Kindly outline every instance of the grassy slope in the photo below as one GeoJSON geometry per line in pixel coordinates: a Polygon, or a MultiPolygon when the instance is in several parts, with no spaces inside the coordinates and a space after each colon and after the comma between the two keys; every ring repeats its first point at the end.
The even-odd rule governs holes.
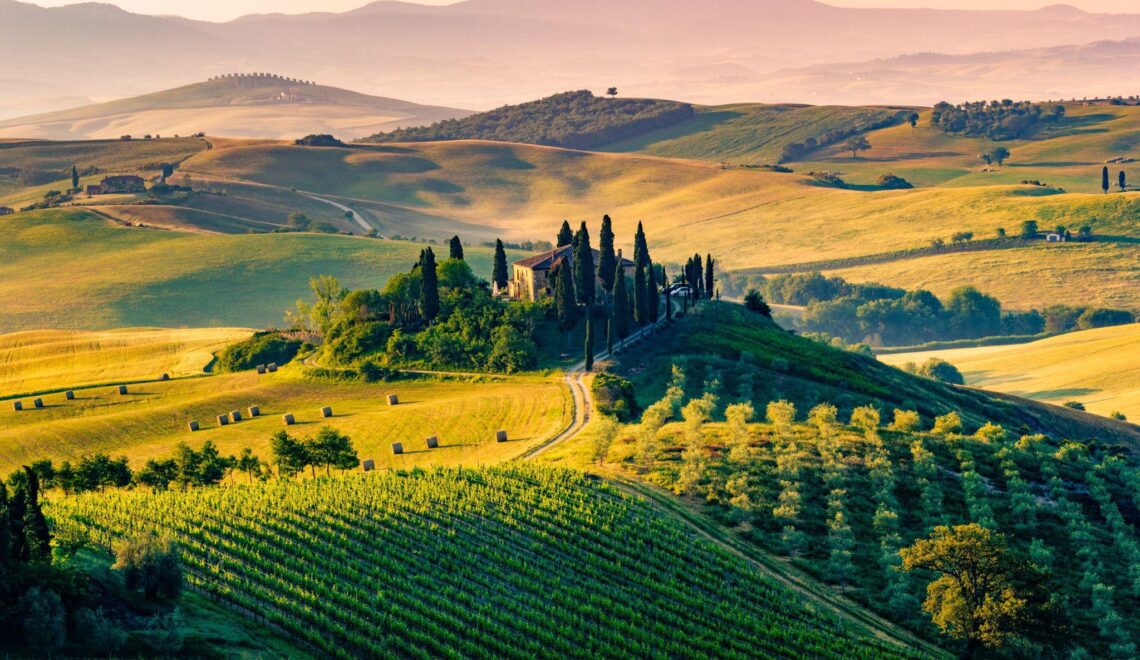
{"type": "Polygon", "coordinates": [[[911,376],[868,357],[835,349],[793,335],[731,303],[711,303],[682,320],[657,341],[643,344],[618,358],[616,372],[634,381],[640,403],[646,405],[660,398],[670,379],[669,372],[674,363],[685,368],[689,393],[699,396],[707,381],[720,380],[722,404],[749,397],[760,410],[769,401],[786,398],[795,403],[802,414],[817,403],[828,402],[838,406],[842,416],[858,405],[874,404],[888,416],[894,408],[918,410],[929,423],[934,416],[957,410],[971,431],[988,420],[1015,430],[1023,427],[1074,439],[1097,438],[1103,441],[1123,441],[1140,448],[1140,428],[1091,415],[1021,399],[1010,401],[968,388],[957,388],[927,379],[911,376]]]}
{"type": "Polygon", "coordinates": [[[894,112],[889,109],[835,106],[736,104],[695,108],[698,115],[681,124],[610,145],[601,151],[642,153],[656,156],[744,164],[776,163],[784,146],[793,142],[801,142],[810,137],[818,138],[828,131],[848,128],[854,123],[870,123],[893,116],[894,112]]]}
{"type": "Polygon", "coordinates": [[[957,366],[971,385],[1055,403],[1076,400],[1084,403],[1089,411],[1104,415],[1119,410],[1133,420],[1140,420],[1140,324],[1076,332],[1022,345],[985,347],[879,356],[883,362],[895,365],[911,362],[920,362],[932,357],[942,358],[957,366]]]}
{"type": "Polygon", "coordinates": [[[168,457],[179,442],[201,443],[211,439],[223,452],[236,454],[247,445],[268,460],[270,437],[284,427],[280,416],[293,412],[298,422],[290,431],[304,438],[326,424],[350,434],[362,458],[374,458],[379,467],[407,467],[442,464],[481,464],[511,459],[564,427],[569,411],[568,392],[555,380],[540,376],[515,377],[479,383],[466,381],[409,380],[386,384],[366,384],[312,379],[298,365],[261,378],[252,372],[130,385],[128,396],[120,396],[112,387],[76,388],[76,400],[67,402],[61,393],[44,396],[46,408],[15,413],[9,401],[0,402],[0,474],[23,463],[45,457],[68,461],[96,451],[128,456],[137,468],[147,459],[168,457]],[[244,412],[251,405],[259,405],[264,416],[219,428],[215,416],[237,410],[244,412]],[[426,451],[425,438],[436,433],[440,438],[440,450],[426,451]],[[511,441],[496,444],[493,433],[507,429],[511,441]],[[390,444],[403,441],[407,454],[393,456],[390,444]],[[203,430],[191,435],[186,426],[188,420],[199,420],[203,430]],[[387,406],[384,396],[395,392],[401,400],[398,406],[387,406]],[[325,405],[333,407],[334,418],[322,419],[318,411],[325,405]]]}
{"type": "MultiPolygon", "coordinates": [[[[0,327],[6,330],[55,328],[90,329],[142,326],[186,327],[217,326],[262,326],[280,323],[284,312],[297,298],[308,297],[308,279],[319,274],[335,275],[348,287],[381,287],[390,275],[411,268],[423,246],[419,244],[316,234],[276,234],[212,236],[119,227],[93,214],[74,209],[21,214],[5,221],[5,231],[0,236],[0,327]]],[[[465,253],[476,273],[490,274],[492,250],[471,247],[465,253]]]]}
{"type": "Polygon", "coordinates": [[[0,396],[56,389],[62,385],[76,387],[93,384],[155,378],[164,373],[174,377],[203,374],[213,360],[216,352],[228,344],[247,337],[250,331],[235,328],[168,330],[138,328],[101,332],[34,331],[0,335],[0,396]]]}

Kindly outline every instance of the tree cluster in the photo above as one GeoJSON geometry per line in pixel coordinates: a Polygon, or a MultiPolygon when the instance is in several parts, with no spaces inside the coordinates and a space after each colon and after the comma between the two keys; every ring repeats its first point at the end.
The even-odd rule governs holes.
{"type": "Polygon", "coordinates": [[[934,106],[931,124],[946,133],[975,137],[984,137],[999,141],[1025,137],[1038,129],[1041,123],[1058,121],[1065,116],[1065,107],[1059,104],[1050,107],[1026,101],[1005,100],[979,101],[952,105],[944,101],[934,106]]]}

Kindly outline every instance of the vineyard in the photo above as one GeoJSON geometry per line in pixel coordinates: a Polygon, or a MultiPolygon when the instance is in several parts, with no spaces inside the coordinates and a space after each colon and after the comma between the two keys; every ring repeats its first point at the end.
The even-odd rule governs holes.
{"type": "Polygon", "coordinates": [[[1027,561],[1048,604],[1041,609],[1062,620],[1048,621],[1062,639],[1023,639],[1025,649],[1060,648],[1083,657],[1136,658],[1140,621],[1130,614],[1140,610],[1140,463],[1128,447],[1093,442],[1080,443],[1009,431],[995,424],[967,427],[955,412],[937,417],[931,427],[916,411],[896,410],[884,420],[873,406],[856,407],[842,420],[834,406],[822,402],[807,412],[784,400],[756,409],[722,388],[723,375],[711,368],[698,373],[677,370],[664,397],[648,407],[640,422],[615,433],[616,442],[604,453],[609,461],[646,480],[712,505],[713,516],[726,528],[830,584],[850,598],[934,641],[939,634],[922,610],[927,576],[901,571],[899,550],[930,534],[936,526],[974,523],[1007,537],[1013,553],[1027,561]]]}
{"type": "Polygon", "coordinates": [[[137,491],[55,499],[47,512],[58,532],[88,534],[98,544],[110,545],[117,537],[151,531],[169,535],[180,543],[192,586],[235,609],[273,626],[320,655],[342,657],[888,657],[907,653],[802,603],[794,594],[764,579],[742,560],[695,538],[646,504],[581,473],[522,465],[495,468],[422,470],[153,494],[137,491]]]}

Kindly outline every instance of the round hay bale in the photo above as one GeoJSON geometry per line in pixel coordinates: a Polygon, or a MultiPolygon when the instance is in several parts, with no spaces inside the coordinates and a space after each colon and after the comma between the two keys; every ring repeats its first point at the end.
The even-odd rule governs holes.
{"type": "Polygon", "coordinates": [[[253,418],[261,416],[260,408],[257,406],[250,406],[248,409],[249,417],[253,418]]]}
{"type": "Polygon", "coordinates": [[[436,436],[432,436],[427,438],[426,442],[429,449],[434,449],[438,448],[439,444],[438,437],[436,436]]]}
{"type": "Polygon", "coordinates": [[[283,421],[286,426],[289,426],[295,424],[295,419],[293,414],[284,414],[283,417],[283,421]]]}
{"type": "Polygon", "coordinates": [[[268,372],[276,372],[278,369],[278,365],[275,363],[271,363],[267,365],[267,368],[268,372]]]}
{"type": "Polygon", "coordinates": [[[387,402],[389,406],[393,406],[398,405],[399,401],[397,394],[389,394],[387,397],[387,402]]]}
{"type": "Polygon", "coordinates": [[[496,432],[496,441],[500,443],[507,442],[508,438],[507,432],[505,430],[501,430],[496,432]]]}
{"type": "Polygon", "coordinates": [[[20,401],[14,401],[13,403],[13,407],[14,411],[22,411],[23,409],[23,403],[20,401]]]}
{"type": "Polygon", "coordinates": [[[36,398],[33,400],[33,404],[34,408],[39,409],[43,409],[44,405],[42,398],[36,398]]]}
{"type": "Polygon", "coordinates": [[[188,427],[190,432],[194,432],[198,431],[200,427],[198,421],[193,420],[188,422],[188,427]]]}
{"type": "Polygon", "coordinates": [[[333,416],[333,412],[331,407],[327,406],[321,408],[320,413],[323,418],[329,418],[333,416]]]}
{"type": "Polygon", "coordinates": [[[375,464],[373,459],[365,459],[362,464],[364,472],[369,472],[375,470],[375,464]]]}
{"type": "Polygon", "coordinates": [[[170,377],[168,373],[162,373],[159,380],[164,382],[170,380],[170,377]]]}
{"type": "Polygon", "coordinates": [[[122,385],[118,386],[118,394],[121,395],[127,395],[128,393],[128,386],[126,385],[122,385]]]}
{"type": "Polygon", "coordinates": [[[404,449],[401,442],[393,442],[392,445],[392,450],[394,455],[400,455],[404,453],[404,449]]]}
{"type": "Polygon", "coordinates": [[[266,365],[257,365],[256,370],[256,371],[258,375],[262,375],[266,373],[266,365]]]}
{"type": "Polygon", "coordinates": [[[242,415],[240,411],[235,410],[230,412],[230,416],[231,420],[235,423],[242,421],[242,415]]]}
{"type": "Polygon", "coordinates": [[[224,415],[217,415],[217,419],[219,426],[225,426],[229,424],[228,416],[223,414],[224,415]]]}
{"type": "Polygon", "coordinates": [[[73,391],[68,389],[65,393],[65,399],[68,400],[73,400],[75,399],[75,395],[73,391]]]}

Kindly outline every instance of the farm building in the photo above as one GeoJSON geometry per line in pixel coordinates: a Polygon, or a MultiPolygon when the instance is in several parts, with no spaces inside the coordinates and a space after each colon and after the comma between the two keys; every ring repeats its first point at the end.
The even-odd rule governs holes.
{"type": "MultiPolygon", "coordinates": [[[[508,282],[507,293],[512,298],[535,301],[554,295],[550,279],[551,270],[558,261],[564,259],[569,267],[573,268],[573,245],[566,245],[513,263],[513,278],[508,282]]],[[[623,258],[620,249],[617,254],[619,263],[629,270],[636,266],[632,261],[623,258]]],[[[596,266],[600,257],[600,251],[593,249],[593,258],[596,266]]]]}
{"type": "Polygon", "coordinates": [[[1046,241],[1050,243],[1061,242],[1066,242],[1066,236],[1062,234],[1056,233],[1050,233],[1046,235],[1046,241]]]}
{"type": "Polygon", "coordinates": [[[0,216],[4,216],[13,214],[15,212],[12,208],[4,206],[0,206],[0,216]]]}
{"type": "Polygon", "coordinates": [[[134,175],[119,175],[105,177],[99,185],[88,185],[85,192],[89,195],[135,193],[145,192],[145,180],[141,177],[134,175]]]}

